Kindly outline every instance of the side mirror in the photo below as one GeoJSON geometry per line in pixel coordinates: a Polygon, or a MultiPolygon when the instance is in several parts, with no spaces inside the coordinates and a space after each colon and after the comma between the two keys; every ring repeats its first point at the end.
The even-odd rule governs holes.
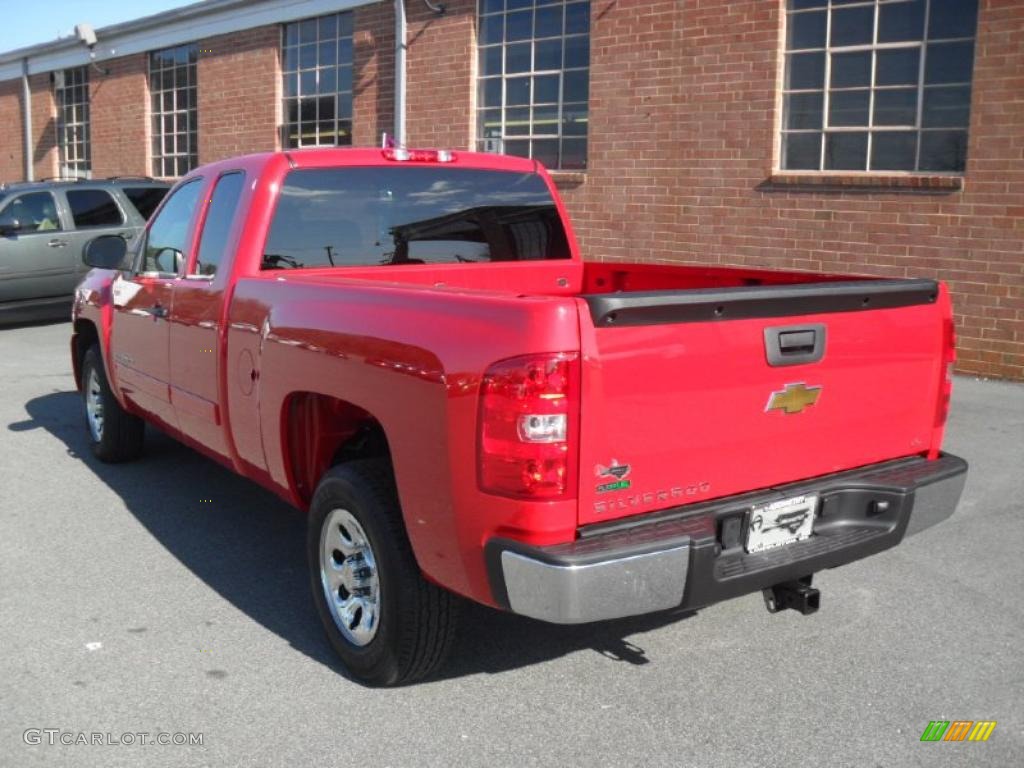
{"type": "Polygon", "coordinates": [[[119,270],[128,268],[126,264],[127,243],[120,235],[101,235],[90,241],[85,247],[83,253],[83,260],[88,266],[101,269],[119,270]]]}
{"type": "Polygon", "coordinates": [[[4,217],[0,218],[0,236],[7,236],[15,234],[21,230],[21,223],[17,218],[4,217]]]}

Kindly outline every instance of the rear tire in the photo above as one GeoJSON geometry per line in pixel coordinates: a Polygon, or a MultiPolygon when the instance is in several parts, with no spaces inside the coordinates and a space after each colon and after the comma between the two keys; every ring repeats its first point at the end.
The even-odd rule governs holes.
{"type": "Polygon", "coordinates": [[[85,354],[82,365],[82,396],[91,448],[95,456],[104,462],[113,463],[133,460],[141,454],[144,440],[144,423],[142,419],[124,410],[112,392],[107,379],[98,345],[92,345],[85,354]]]}
{"type": "Polygon", "coordinates": [[[350,675],[362,683],[378,686],[407,684],[431,674],[443,662],[456,631],[457,597],[423,579],[407,537],[389,461],[376,459],[354,461],[331,468],[318,485],[310,509],[307,540],[312,592],[316,608],[331,643],[350,675]]]}

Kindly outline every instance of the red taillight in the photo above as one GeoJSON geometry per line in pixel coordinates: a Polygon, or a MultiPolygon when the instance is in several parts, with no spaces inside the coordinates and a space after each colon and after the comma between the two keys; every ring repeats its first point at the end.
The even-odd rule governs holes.
{"type": "Polygon", "coordinates": [[[937,421],[937,426],[944,426],[948,417],[949,407],[951,397],[956,356],[956,340],[955,327],[952,318],[945,318],[945,324],[943,365],[943,379],[940,385],[939,415],[937,421]]]}
{"type": "Polygon", "coordinates": [[[576,437],[579,403],[579,361],[576,353],[553,353],[519,357],[501,361],[489,367],[483,377],[480,396],[478,457],[480,487],[486,492],[526,499],[558,499],[574,497],[576,437]]]}
{"type": "Polygon", "coordinates": [[[386,160],[404,162],[402,161],[419,162],[438,162],[442,163],[453,162],[455,159],[454,153],[448,150],[432,150],[416,149],[394,148],[387,148],[382,150],[383,156],[386,160]]]}
{"type": "Polygon", "coordinates": [[[940,374],[940,379],[932,443],[927,457],[934,459],[939,455],[945,426],[948,417],[953,384],[953,377],[956,355],[956,340],[954,323],[951,317],[945,317],[944,322],[943,345],[943,356],[940,374]]]}

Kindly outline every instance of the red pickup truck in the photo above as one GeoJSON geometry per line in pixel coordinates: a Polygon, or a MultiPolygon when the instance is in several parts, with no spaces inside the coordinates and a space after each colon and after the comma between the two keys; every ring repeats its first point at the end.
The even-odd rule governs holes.
{"type": "Polygon", "coordinates": [[[770,610],[814,611],[819,605],[811,574],[880,552],[953,513],[966,476],[966,462],[940,451],[949,400],[954,349],[950,302],[944,286],[928,279],[885,279],[693,266],[584,262],[552,181],[540,165],[526,159],[454,151],[327,149],[253,155],[201,167],[175,185],[130,253],[121,238],[99,237],[85,248],[92,270],[76,292],[71,353],[94,452],[104,462],[138,457],[147,421],[309,513],[308,551],[313,598],[330,640],[353,677],[377,685],[412,681],[437,667],[451,641],[460,597],[550,622],[581,623],[677,608],[692,609],[761,589],[770,610]]]}

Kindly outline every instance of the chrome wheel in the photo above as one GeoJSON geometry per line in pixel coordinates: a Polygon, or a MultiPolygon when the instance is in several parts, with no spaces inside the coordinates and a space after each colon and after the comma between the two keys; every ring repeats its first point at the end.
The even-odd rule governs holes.
{"type": "Polygon", "coordinates": [[[328,607],[336,625],[346,639],[357,646],[364,646],[370,643],[376,635],[380,618],[380,602],[378,574],[374,553],[365,532],[354,516],[346,509],[334,509],[327,516],[321,529],[320,544],[320,561],[321,579],[328,607]]]}
{"type": "Polygon", "coordinates": [[[98,442],[102,441],[104,422],[104,412],[102,387],[99,376],[95,368],[90,368],[85,388],[85,403],[88,425],[93,441],[98,442]]]}

